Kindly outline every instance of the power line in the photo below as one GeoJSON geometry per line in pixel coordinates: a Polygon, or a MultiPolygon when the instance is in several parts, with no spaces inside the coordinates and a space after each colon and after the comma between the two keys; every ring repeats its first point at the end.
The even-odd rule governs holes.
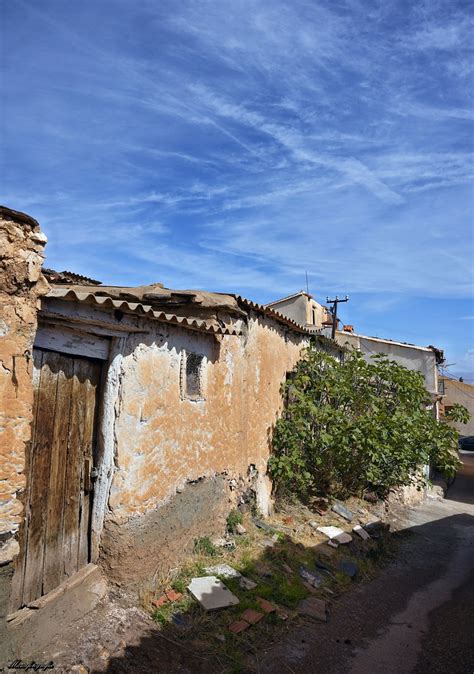
{"type": "Polygon", "coordinates": [[[349,301],[349,297],[346,295],[345,299],[339,299],[337,295],[334,300],[330,300],[328,296],[326,299],[326,302],[332,305],[330,312],[332,316],[332,330],[331,337],[334,341],[336,331],[338,318],[337,315],[337,308],[339,303],[343,303],[349,301]]]}

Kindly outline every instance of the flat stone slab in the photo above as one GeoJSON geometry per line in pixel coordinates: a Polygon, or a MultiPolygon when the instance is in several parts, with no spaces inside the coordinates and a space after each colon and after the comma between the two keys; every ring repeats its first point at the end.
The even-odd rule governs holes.
{"type": "Polygon", "coordinates": [[[256,588],[257,587],[257,583],[250,579],[243,576],[242,575],[239,579],[239,584],[242,589],[247,590],[252,590],[256,588]]]}
{"type": "Polygon", "coordinates": [[[353,527],[353,532],[357,534],[361,538],[364,540],[368,540],[371,538],[369,534],[362,526],[358,525],[357,525],[353,527]]]}
{"type": "Polygon", "coordinates": [[[342,502],[336,501],[332,507],[332,511],[336,513],[348,521],[351,522],[355,514],[347,508],[342,502]]]}
{"type": "Polygon", "coordinates": [[[300,568],[300,577],[312,586],[318,589],[324,582],[324,578],[317,572],[311,571],[302,565],[300,568]]]}
{"type": "Polygon", "coordinates": [[[299,602],[297,609],[300,614],[303,615],[308,616],[317,620],[325,622],[327,621],[327,617],[326,602],[316,597],[309,597],[299,602]]]}
{"type": "Polygon", "coordinates": [[[212,610],[222,608],[239,604],[239,600],[224,584],[221,580],[214,576],[207,576],[203,577],[193,578],[187,588],[193,596],[205,610],[212,610]]]}
{"type": "Polygon", "coordinates": [[[332,526],[317,527],[318,531],[324,534],[332,541],[342,544],[350,543],[352,541],[352,537],[347,533],[338,527],[332,526]]]}
{"type": "Polygon", "coordinates": [[[210,575],[221,576],[225,578],[241,578],[241,573],[226,563],[213,566],[203,568],[205,572],[210,575]]]}
{"type": "Polygon", "coordinates": [[[240,586],[245,590],[251,590],[257,587],[257,583],[252,580],[245,577],[237,570],[227,564],[221,564],[213,566],[203,568],[206,573],[211,575],[220,576],[224,578],[233,578],[238,579],[240,586]]]}

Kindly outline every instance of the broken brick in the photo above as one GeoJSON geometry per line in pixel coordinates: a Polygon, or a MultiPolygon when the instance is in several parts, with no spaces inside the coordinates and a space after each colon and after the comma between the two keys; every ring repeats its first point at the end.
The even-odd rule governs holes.
{"type": "Polygon", "coordinates": [[[174,602],[179,600],[183,597],[182,593],[175,592],[173,589],[169,589],[165,591],[166,597],[167,597],[169,601],[174,602]]]}
{"type": "Polygon", "coordinates": [[[276,611],[276,607],[270,602],[267,600],[263,598],[258,598],[257,600],[259,605],[263,612],[267,614],[276,611]]]}
{"type": "Polygon", "coordinates": [[[162,595],[161,597],[156,600],[152,601],[152,603],[155,607],[159,608],[169,601],[168,597],[166,595],[162,595]]]}
{"type": "Polygon", "coordinates": [[[250,627],[250,624],[244,620],[238,620],[231,624],[228,628],[232,633],[237,634],[245,630],[249,627],[250,627]]]}
{"type": "Polygon", "coordinates": [[[264,614],[257,611],[251,608],[247,608],[241,615],[241,619],[247,622],[252,625],[258,623],[264,616],[264,614]]]}

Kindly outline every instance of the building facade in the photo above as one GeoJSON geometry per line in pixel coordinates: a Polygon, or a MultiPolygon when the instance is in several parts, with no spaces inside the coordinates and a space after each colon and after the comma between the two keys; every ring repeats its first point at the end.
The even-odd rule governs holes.
{"type": "Polygon", "coordinates": [[[469,423],[465,424],[449,421],[454,426],[461,436],[474,436],[474,385],[459,380],[444,376],[440,376],[440,391],[442,398],[440,408],[440,418],[445,419],[446,412],[455,404],[461,404],[467,409],[470,415],[469,423]]]}
{"type": "MultiPolygon", "coordinates": [[[[4,261],[5,286],[2,355],[3,416],[2,451],[0,461],[5,495],[2,516],[3,549],[2,584],[3,615],[16,639],[12,649],[18,654],[24,640],[37,629],[28,624],[47,606],[50,597],[56,602],[66,588],[78,588],[76,579],[95,578],[91,592],[101,596],[103,586],[92,570],[129,589],[158,573],[165,573],[192,551],[195,537],[223,534],[227,514],[242,498],[252,498],[263,516],[271,511],[271,483],[267,473],[273,426],[282,409],[281,385],[309,343],[311,330],[291,318],[239,296],[165,288],[160,284],[135,288],[107,287],[70,273],[41,272],[43,237],[35,220],[6,209],[2,209],[2,237],[10,256],[4,261]]],[[[321,347],[339,354],[340,348],[319,336],[321,347]]]]}

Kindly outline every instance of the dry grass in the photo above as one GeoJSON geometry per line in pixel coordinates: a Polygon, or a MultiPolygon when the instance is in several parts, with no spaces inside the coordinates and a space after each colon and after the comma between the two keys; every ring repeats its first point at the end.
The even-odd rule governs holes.
{"type": "MultiPolygon", "coordinates": [[[[324,536],[315,531],[309,522],[325,525],[333,524],[350,531],[351,526],[331,511],[323,517],[300,503],[285,502],[279,504],[277,512],[264,522],[274,531],[262,530],[255,525],[248,513],[243,519],[247,534],[233,537],[237,548],[231,551],[219,548],[210,555],[203,552],[208,548],[198,546],[194,555],[174,574],[156,574],[150,583],[142,587],[140,595],[142,605],[160,625],[164,637],[218,663],[222,672],[242,672],[247,655],[256,653],[281,637],[282,632],[301,619],[295,610],[299,601],[311,592],[325,600],[333,600],[351,586],[353,581],[334,568],[341,559],[352,558],[347,545],[335,550],[327,547],[324,536]],[[222,578],[223,582],[239,597],[239,605],[218,611],[204,612],[185,589],[193,577],[206,575],[203,568],[223,563],[228,564],[256,583],[256,589],[243,591],[237,579],[222,578]],[[227,629],[247,607],[259,610],[258,597],[266,598],[278,607],[278,612],[268,615],[256,625],[236,636],[227,629]],[[324,587],[316,590],[305,585],[299,574],[301,564],[316,571],[316,562],[323,562],[332,567],[332,575],[325,575],[324,587]],[[165,604],[158,609],[151,603],[170,587],[184,595],[179,601],[165,604]],[[273,537],[274,546],[268,547],[263,543],[273,537]]],[[[358,579],[368,578],[374,573],[381,556],[380,542],[364,542],[355,538],[351,552],[359,567],[358,579]]],[[[354,512],[362,507],[360,501],[352,500],[350,505],[354,512]]],[[[364,502],[363,506],[370,518],[369,507],[364,502]]]]}

